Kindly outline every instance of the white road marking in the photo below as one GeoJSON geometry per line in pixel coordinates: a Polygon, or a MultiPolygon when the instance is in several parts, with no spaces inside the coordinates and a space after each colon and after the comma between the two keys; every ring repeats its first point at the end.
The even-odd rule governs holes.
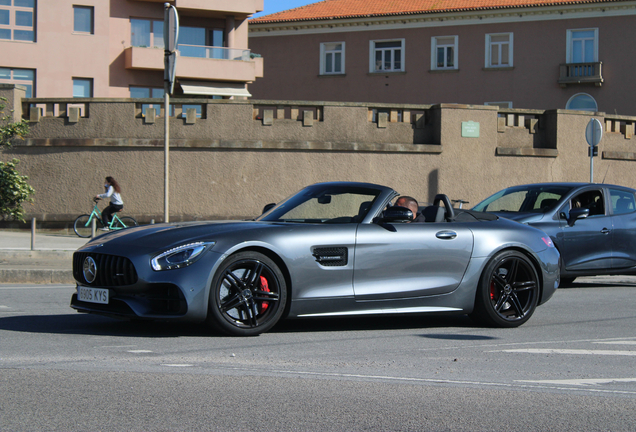
{"type": "Polygon", "coordinates": [[[128,348],[136,346],[134,345],[118,345],[120,346],[114,345],[116,346],[98,346],[94,348],[128,348]]]}
{"type": "Polygon", "coordinates": [[[126,352],[133,353],[151,353],[154,351],[148,350],[129,350],[126,352]]]}
{"type": "Polygon", "coordinates": [[[589,392],[594,393],[636,395],[636,391],[628,390],[616,390],[585,387],[562,387],[558,385],[532,385],[536,382],[523,383],[519,381],[515,381],[512,383],[475,381],[465,380],[456,380],[425,378],[405,377],[381,375],[372,375],[337,373],[327,373],[306,371],[284,370],[276,370],[278,369],[267,370],[251,368],[233,367],[222,367],[218,369],[227,370],[255,372],[260,374],[269,373],[285,375],[308,376],[362,379],[403,382],[417,382],[434,384],[459,385],[472,385],[480,387],[528,388],[543,390],[547,389],[569,391],[589,392]]]}
{"type": "Polygon", "coordinates": [[[605,341],[593,342],[594,343],[601,344],[605,344],[624,345],[636,345],[636,340],[626,340],[622,341],[616,340],[618,341],[605,341]]]}
{"type": "Polygon", "coordinates": [[[504,350],[488,351],[491,352],[524,353],[537,354],[559,354],[582,355],[605,355],[628,356],[636,356],[636,351],[603,350],[568,349],[512,349],[508,350],[504,350]]]}
{"type": "Polygon", "coordinates": [[[161,366],[174,367],[192,367],[195,365],[189,364],[161,364],[161,366]]]}
{"type": "Polygon", "coordinates": [[[516,382],[524,382],[542,384],[565,385],[585,386],[590,385],[594,385],[607,384],[621,382],[636,382],[636,378],[611,378],[609,379],[581,379],[559,380],[516,380],[516,382]]]}
{"type": "MultiPolygon", "coordinates": [[[[629,344],[636,340],[636,338],[631,337],[627,338],[619,338],[597,339],[585,339],[564,341],[562,340],[540,341],[504,343],[486,343],[467,345],[466,344],[458,345],[450,345],[442,347],[426,348],[420,348],[419,351],[455,350],[459,347],[464,348],[492,348],[508,346],[517,346],[540,345],[558,344],[562,346],[565,342],[572,343],[615,343],[619,344],[625,341],[629,344]]],[[[455,336],[461,333],[449,333],[450,336],[455,336]]]]}

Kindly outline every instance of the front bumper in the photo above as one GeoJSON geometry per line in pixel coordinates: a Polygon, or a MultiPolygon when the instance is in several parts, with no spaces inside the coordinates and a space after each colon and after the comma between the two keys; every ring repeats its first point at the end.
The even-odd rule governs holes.
{"type": "Polygon", "coordinates": [[[109,296],[108,304],[103,304],[80,301],[76,292],[72,295],[70,307],[80,312],[99,314],[120,318],[201,321],[207,317],[209,288],[220,257],[218,253],[206,251],[202,257],[190,266],[178,269],[159,271],[152,270],[149,256],[133,257],[125,257],[85,251],[74,253],[73,271],[78,287],[85,287],[107,289],[109,296]],[[96,264],[96,274],[93,282],[88,282],[83,271],[83,264],[87,257],[92,257],[96,264]]]}
{"type": "Polygon", "coordinates": [[[553,247],[549,247],[538,254],[543,270],[543,285],[542,294],[538,304],[542,304],[548,301],[556,291],[560,282],[560,255],[557,249],[553,247]]]}

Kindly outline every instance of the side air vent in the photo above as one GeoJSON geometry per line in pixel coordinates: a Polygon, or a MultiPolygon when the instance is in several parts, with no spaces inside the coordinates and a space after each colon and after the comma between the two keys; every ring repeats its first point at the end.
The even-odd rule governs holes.
{"type": "Polygon", "coordinates": [[[314,248],[313,255],[318,263],[323,266],[333,267],[334,266],[346,266],[348,262],[348,249],[345,247],[331,247],[327,248],[314,248]]]}

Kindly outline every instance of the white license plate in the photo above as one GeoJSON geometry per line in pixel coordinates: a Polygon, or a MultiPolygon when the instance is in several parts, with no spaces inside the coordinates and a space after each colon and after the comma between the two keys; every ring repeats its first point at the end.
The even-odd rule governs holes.
{"type": "Polygon", "coordinates": [[[109,298],[109,291],[106,289],[93,288],[83,287],[78,287],[78,300],[81,301],[93,303],[108,304],[109,298]]]}

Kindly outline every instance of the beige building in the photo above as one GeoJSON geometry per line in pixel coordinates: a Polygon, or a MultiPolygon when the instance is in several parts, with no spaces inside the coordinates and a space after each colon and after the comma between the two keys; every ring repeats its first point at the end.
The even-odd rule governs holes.
{"type": "MultiPolygon", "coordinates": [[[[78,0],[2,0],[0,6],[0,83],[26,85],[28,97],[163,97],[164,43],[163,38],[164,0],[78,0]]],[[[247,19],[263,9],[263,0],[172,0],[179,14],[180,33],[176,72],[178,83],[175,93],[204,94],[209,97],[248,97],[247,84],[264,74],[262,58],[252,56],[248,46],[247,19]]]]}
{"type": "Polygon", "coordinates": [[[636,49],[632,41],[636,40],[636,2],[611,0],[585,1],[546,0],[456,0],[440,2],[436,0],[401,0],[381,2],[358,0],[329,0],[251,20],[249,27],[250,47],[266,59],[264,78],[250,85],[250,92],[258,99],[276,99],[428,104],[457,103],[528,109],[570,109],[636,115],[636,81],[633,76],[636,65],[636,49]]]}

